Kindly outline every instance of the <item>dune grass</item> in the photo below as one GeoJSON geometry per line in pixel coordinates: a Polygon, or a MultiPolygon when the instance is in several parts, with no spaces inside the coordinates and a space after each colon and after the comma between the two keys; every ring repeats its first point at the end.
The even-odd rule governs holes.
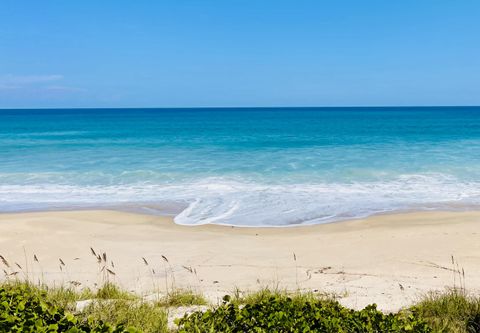
{"type": "Polygon", "coordinates": [[[93,323],[102,322],[107,322],[116,326],[121,325],[128,327],[133,327],[146,333],[161,332],[168,332],[167,325],[167,312],[164,307],[155,303],[138,300],[120,299],[114,299],[110,300],[97,300],[91,303],[81,311],[75,314],[82,321],[87,321],[89,318],[93,323]]]}
{"type": "Polygon", "coordinates": [[[159,300],[158,305],[166,307],[175,307],[197,305],[207,305],[208,303],[204,296],[191,290],[185,289],[175,289],[167,293],[167,295],[163,297],[159,300]]]}
{"type": "Polygon", "coordinates": [[[80,290],[78,290],[73,287],[59,286],[61,287],[52,287],[45,285],[36,285],[32,283],[19,280],[8,280],[0,284],[1,287],[7,290],[23,290],[29,294],[37,296],[54,305],[71,311],[75,310],[75,303],[81,300],[90,299],[95,297],[95,293],[87,288],[80,290]]]}
{"type": "Polygon", "coordinates": [[[111,282],[108,282],[103,285],[93,294],[91,298],[98,299],[105,299],[110,300],[114,299],[131,300],[136,300],[140,298],[137,295],[121,289],[120,287],[115,284],[111,282]]]}
{"type": "Polygon", "coordinates": [[[424,296],[412,309],[418,313],[424,319],[435,332],[442,332],[463,333],[480,332],[480,297],[469,295],[462,289],[449,289],[441,293],[430,293],[424,296]]]}

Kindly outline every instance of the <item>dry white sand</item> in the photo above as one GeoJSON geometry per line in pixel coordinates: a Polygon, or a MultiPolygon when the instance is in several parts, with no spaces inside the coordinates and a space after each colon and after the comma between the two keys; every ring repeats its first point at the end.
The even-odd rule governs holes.
{"type": "Polygon", "coordinates": [[[383,310],[394,310],[412,303],[425,292],[454,286],[464,282],[452,270],[452,256],[465,271],[464,285],[473,292],[480,284],[480,212],[427,212],[376,216],[362,220],[306,227],[288,228],[236,228],[212,225],[192,227],[175,225],[170,218],[111,211],[69,211],[9,214],[0,214],[0,254],[7,258],[20,278],[27,272],[30,279],[59,284],[78,281],[84,286],[91,286],[102,281],[99,264],[90,251],[91,246],[99,253],[105,252],[114,265],[111,269],[116,275],[110,277],[125,288],[141,293],[147,293],[157,289],[164,290],[167,276],[167,283],[172,284],[172,269],[176,287],[192,288],[214,299],[238,288],[243,291],[255,290],[265,286],[329,292],[339,295],[343,304],[357,309],[375,301],[383,310]],[[190,273],[186,266],[195,269],[197,274],[190,273]],[[15,266],[14,261],[22,265],[22,271],[15,266]],[[33,253],[38,257],[39,263],[33,261],[33,253]],[[65,267],[60,268],[60,258],[64,261],[65,267]],[[162,259],[162,255],[168,258],[169,265],[162,259]],[[142,258],[148,260],[149,266],[145,265],[142,258]]]}

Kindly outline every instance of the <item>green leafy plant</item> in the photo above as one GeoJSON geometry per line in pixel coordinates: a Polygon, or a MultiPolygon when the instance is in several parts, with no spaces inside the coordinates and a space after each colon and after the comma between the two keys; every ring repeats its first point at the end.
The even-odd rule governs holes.
{"type": "Polygon", "coordinates": [[[46,301],[46,296],[27,284],[18,284],[13,287],[5,286],[0,286],[0,332],[32,332],[47,333],[64,332],[75,333],[86,332],[103,333],[140,332],[132,328],[126,328],[121,325],[115,327],[107,323],[88,320],[85,322],[81,322],[72,314],[46,301]]]}
{"type": "Polygon", "coordinates": [[[273,294],[267,297],[263,297],[254,302],[240,305],[231,301],[229,296],[225,296],[223,304],[216,308],[202,312],[195,312],[176,321],[179,326],[179,332],[333,332],[414,332],[423,333],[432,331],[423,320],[413,312],[402,312],[395,314],[385,314],[376,309],[376,305],[370,305],[360,311],[351,310],[344,307],[334,300],[316,299],[297,299],[281,294],[273,294]]]}

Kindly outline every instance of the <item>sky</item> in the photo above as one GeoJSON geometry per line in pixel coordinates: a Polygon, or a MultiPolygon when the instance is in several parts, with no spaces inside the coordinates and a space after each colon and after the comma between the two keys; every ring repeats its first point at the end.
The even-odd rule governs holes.
{"type": "Polygon", "coordinates": [[[254,106],[337,106],[480,105],[480,0],[349,0],[314,1],[300,0],[150,0],[83,0],[79,1],[51,0],[0,0],[0,108],[95,107],[231,107],[254,106]]]}

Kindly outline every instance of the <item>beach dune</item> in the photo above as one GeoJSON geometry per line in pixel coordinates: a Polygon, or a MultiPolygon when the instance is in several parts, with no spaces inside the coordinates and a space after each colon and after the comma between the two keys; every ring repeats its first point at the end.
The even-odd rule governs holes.
{"type": "Polygon", "coordinates": [[[107,255],[108,267],[113,273],[107,275],[109,279],[132,291],[145,294],[159,290],[164,292],[166,287],[187,288],[203,293],[214,302],[233,290],[252,291],[265,287],[332,293],[336,295],[343,304],[358,309],[370,303],[377,303],[382,310],[394,310],[413,303],[425,292],[463,285],[469,290],[480,285],[480,212],[425,212],[374,216],[366,219],[321,225],[290,228],[244,228],[209,225],[190,227],[173,224],[172,218],[113,211],[92,210],[6,214],[0,214],[0,253],[11,263],[7,273],[19,272],[14,276],[57,285],[81,282],[79,288],[86,286],[93,287],[101,283],[105,276],[91,251],[107,255]],[[14,263],[21,265],[21,271],[14,263]],[[33,259],[35,253],[38,263],[33,259]]]}

